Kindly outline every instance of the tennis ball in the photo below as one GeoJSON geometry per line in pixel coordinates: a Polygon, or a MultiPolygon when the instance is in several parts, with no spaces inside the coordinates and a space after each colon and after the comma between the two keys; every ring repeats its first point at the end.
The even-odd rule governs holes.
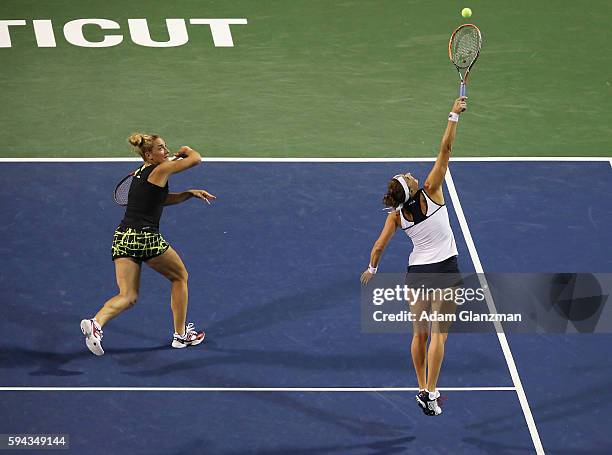
{"type": "Polygon", "coordinates": [[[467,18],[471,17],[472,15],[472,10],[469,8],[463,8],[461,12],[462,17],[467,18]]]}

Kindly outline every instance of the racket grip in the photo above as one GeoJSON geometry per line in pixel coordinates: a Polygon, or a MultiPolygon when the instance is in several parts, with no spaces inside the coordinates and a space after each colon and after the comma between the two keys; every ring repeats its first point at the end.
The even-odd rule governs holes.
{"type": "Polygon", "coordinates": [[[466,86],[465,82],[462,81],[460,85],[460,89],[459,93],[460,97],[464,97],[466,92],[466,86]]]}

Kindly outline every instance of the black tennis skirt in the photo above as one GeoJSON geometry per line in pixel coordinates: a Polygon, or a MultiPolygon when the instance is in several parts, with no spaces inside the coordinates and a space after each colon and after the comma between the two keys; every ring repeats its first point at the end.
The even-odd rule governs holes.
{"type": "Polygon", "coordinates": [[[138,262],[146,261],[162,254],[169,248],[169,244],[162,236],[159,232],[120,226],[115,231],[112,244],[112,260],[124,257],[130,258],[138,262]]]}
{"type": "Polygon", "coordinates": [[[417,288],[423,286],[427,288],[437,288],[444,289],[463,285],[463,280],[458,267],[457,256],[452,256],[447,259],[437,263],[408,266],[405,281],[408,286],[412,288],[417,288]]]}

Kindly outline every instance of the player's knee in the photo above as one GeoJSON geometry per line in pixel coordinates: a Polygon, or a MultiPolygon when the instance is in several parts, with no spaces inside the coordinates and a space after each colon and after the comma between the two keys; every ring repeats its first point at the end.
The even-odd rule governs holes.
{"type": "Polygon", "coordinates": [[[136,292],[126,292],[121,294],[123,298],[125,305],[129,308],[133,307],[136,303],[138,298],[138,293],[136,292]]]}
{"type": "Polygon", "coordinates": [[[426,332],[415,332],[417,333],[413,333],[413,340],[414,340],[419,343],[424,344],[426,344],[428,340],[428,333],[426,332]]]}
{"type": "Polygon", "coordinates": [[[188,272],[184,266],[177,266],[179,267],[174,267],[164,272],[162,272],[164,276],[168,279],[173,283],[181,282],[185,284],[188,280],[188,272]]]}
{"type": "Polygon", "coordinates": [[[433,333],[432,331],[431,338],[431,342],[434,343],[440,343],[444,344],[445,343],[448,336],[448,333],[444,332],[439,332],[433,333]]]}
{"type": "Polygon", "coordinates": [[[170,274],[167,275],[167,278],[173,283],[182,283],[186,284],[188,280],[188,273],[185,271],[175,271],[170,274]]]}

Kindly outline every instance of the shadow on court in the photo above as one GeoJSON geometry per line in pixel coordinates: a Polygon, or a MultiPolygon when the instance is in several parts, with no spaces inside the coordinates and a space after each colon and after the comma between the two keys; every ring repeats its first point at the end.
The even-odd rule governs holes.
{"type": "Polygon", "coordinates": [[[258,350],[244,349],[215,349],[212,342],[206,342],[199,348],[226,354],[222,356],[209,357],[208,353],[200,357],[169,363],[152,369],[139,371],[124,371],[123,374],[146,377],[170,375],[181,371],[206,370],[215,365],[239,365],[274,366],[279,368],[279,375],[284,367],[299,370],[329,370],[342,371],[354,368],[373,370],[381,368],[394,369],[400,371],[405,371],[405,364],[408,360],[404,353],[391,351],[382,351],[374,353],[374,358],[371,352],[362,355],[356,354],[343,355],[339,354],[328,355],[317,353],[311,354],[299,351],[258,350]]]}
{"type": "MultiPolygon", "coordinates": [[[[338,453],[343,454],[357,454],[380,455],[402,453],[407,453],[416,448],[410,446],[417,439],[413,436],[406,436],[402,437],[395,437],[372,442],[352,444],[322,445],[314,445],[308,448],[304,448],[304,443],[296,443],[292,445],[286,444],[279,447],[262,449],[256,449],[252,448],[247,452],[254,455],[284,455],[288,454],[297,455],[330,454],[338,453]]],[[[216,446],[213,441],[209,441],[201,439],[197,439],[182,445],[175,449],[172,453],[212,453],[220,455],[243,455],[245,450],[231,450],[225,451],[216,446]],[[201,452],[203,447],[207,448],[205,452],[201,452]]],[[[160,455],[168,455],[167,449],[156,453],[160,455]]]]}
{"type": "MultiPolygon", "coordinates": [[[[396,374],[405,374],[411,359],[403,352],[399,350],[376,350],[361,354],[327,354],[319,352],[310,353],[305,351],[238,349],[226,349],[217,347],[214,340],[207,340],[198,349],[207,350],[201,356],[175,362],[167,363],[151,369],[136,371],[122,371],[123,374],[139,377],[151,377],[172,375],[178,372],[202,370],[202,372],[209,371],[214,366],[227,365],[246,366],[250,365],[260,367],[267,366],[278,367],[280,375],[288,369],[306,371],[349,371],[353,370],[374,371],[382,369],[396,371],[396,374]],[[210,356],[211,352],[223,354],[222,356],[210,356]]],[[[479,371],[490,369],[495,370],[499,368],[498,363],[494,361],[487,363],[488,359],[482,356],[474,355],[472,360],[481,359],[479,371]]],[[[447,362],[447,371],[451,372],[455,369],[462,372],[462,366],[451,361],[447,362]]]]}
{"type": "Polygon", "coordinates": [[[326,427],[341,429],[355,436],[361,436],[380,437],[403,434],[406,432],[406,426],[397,424],[390,425],[376,421],[359,413],[342,413],[330,410],[318,405],[315,397],[311,400],[302,400],[295,398],[289,393],[259,393],[251,397],[269,405],[272,404],[303,415],[309,419],[313,419],[328,426],[326,427]]]}
{"type": "Polygon", "coordinates": [[[83,358],[91,354],[82,350],[66,353],[60,353],[48,351],[36,350],[18,347],[4,347],[0,349],[0,369],[9,369],[20,368],[33,369],[29,374],[33,376],[71,376],[82,375],[83,371],[65,368],[65,365],[74,360],[83,358]]]}
{"type": "MultiPolygon", "coordinates": [[[[467,437],[462,439],[464,442],[473,446],[475,450],[481,451],[485,453],[492,453],[498,455],[516,455],[534,452],[533,451],[533,447],[507,444],[471,437],[467,437]]],[[[609,449],[574,449],[556,448],[546,447],[546,453],[560,455],[609,455],[609,449]]]]}
{"type": "MultiPolygon", "coordinates": [[[[5,348],[0,348],[0,369],[13,369],[17,368],[26,369],[31,369],[28,375],[35,376],[78,376],[84,373],[81,369],[67,368],[66,364],[74,361],[79,362],[83,362],[94,356],[85,348],[75,351],[62,353],[49,351],[42,351],[17,347],[7,347],[5,348]]],[[[105,355],[122,354],[140,354],[169,349],[166,343],[162,346],[107,350],[105,355]]]]}
{"type": "MultiPolygon", "coordinates": [[[[612,390],[610,387],[610,382],[606,381],[597,385],[589,385],[588,390],[580,389],[570,394],[564,392],[563,396],[556,399],[547,397],[547,401],[542,402],[542,398],[535,397],[531,397],[530,402],[530,407],[533,413],[537,413],[539,423],[544,422],[566,419],[568,415],[575,416],[583,414],[590,414],[603,402],[609,402],[612,397],[612,390]]],[[[490,416],[485,420],[468,425],[468,428],[478,429],[486,433],[495,433],[505,431],[511,431],[514,427],[509,424],[515,417],[515,413],[504,413],[490,416]]]]}
{"type": "MultiPolygon", "coordinates": [[[[391,424],[375,420],[368,414],[350,409],[332,408],[326,406],[329,401],[333,401],[336,396],[351,394],[346,392],[331,392],[327,394],[322,394],[315,392],[265,392],[233,392],[238,400],[242,399],[246,401],[255,400],[259,402],[258,408],[267,409],[271,407],[283,408],[292,413],[297,413],[306,418],[323,424],[328,428],[335,428],[356,436],[386,437],[403,435],[411,425],[405,422],[398,422],[391,424]]],[[[223,384],[227,387],[256,387],[256,385],[225,377],[213,377],[214,382],[223,384]]],[[[382,394],[374,392],[362,393],[385,406],[391,406],[403,413],[407,411],[386,399],[382,394]]],[[[270,419],[277,420],[278,425],[282,426],[286,417],[282,414],[276,414],[270,419]]],[[[292,450],[284,453],[293,453],[292,450]]]]}
{"type": "Polygon", "coordinates": [[[272,300],[263,304],[254,306],[243,306],[242,310],[226,318],[216,321],[209,325],[208,331],[215,334],[217,339],[229,336],[234,336],[252,332],[288,321],[294,321],[322,311],[344,310],[343,304],[349,296],[355,294],[357,279],[353,279],[334,283],[330,285],[313,290],[272,300]]]}
{"type": "MultiPolygon", "coordinates": [[[[284,455],[288,454],[297,455],[308,455],[324,453],[339,453],[344,454],[349,453],[353,454],[358,453],[366,453],[372,455],[377,455],[403,453],[407,453],[411,449],[416,450],[408,444],[414,442],[416,438],[413,436],[402,437],[362,444],[314,446],[309,448],[304,448],[288,445],[278,448],[251,452],[255,454],[278,455],[284,455]]],[[[234,455],[243,454],[243,451],[230,451],[223,454],[228,455],[234,455]]]]}

